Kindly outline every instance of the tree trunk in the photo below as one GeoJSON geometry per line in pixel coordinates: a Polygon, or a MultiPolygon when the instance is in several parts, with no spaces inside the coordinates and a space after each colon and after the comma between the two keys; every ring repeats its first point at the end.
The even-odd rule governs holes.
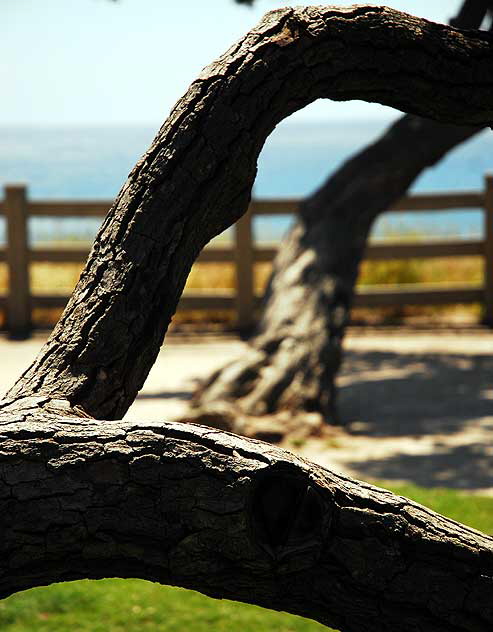
{"type": "MultiPolygon", "coordinates": [[[[351,158],[310,197],[302,204],[297,222],[283,241],[273,265],[273,270],[264,296],[261,317],[247,352],[241,357],[217,371],[196,390],[187,419],[265,440],[281,440],[285,434],[301,436],[323,432],[325,423],[334,424],[344,423],[337,414],[335,379],[341,363],[343,338],[349,319],[359,267],[365,251],[370,230],[375,219],[401,197],[423,170],[435,164],[449,151],[478,132],[481,128],[447,125],[407,114],[393,125],[380,139],[351,158]]],[[[466,2],[454,22],[457,27],[480,28],[490,2],[474,0],[466,2]]]]}
{"type": "Polygon", "coordinates": [[[215,597],[228,597],[309,616],[347,632],[403,630],[429,632],[492,630],[493,540],[392,494],[336,475],[273,447],[211,429],[177,424],[135,424],[113,420],[124,414],[150,370],[194,259],[206,240],[233,222],[247,208],[257,157],[267,134],[280,119],[319,96],[373,99],[459,124],[484,125],[493,119],[493,48],[487,35],[463,33],[384,8],[359,6],[347,9],[317,8],[275,10],[217,62],[207,68],[175,108],[146,155],[134,169],[103,224],[69,305],[41,353],[0,404],[0,583],[2,595],[53,581],[109,576],[140,577],[193,588],[215,597]]]}

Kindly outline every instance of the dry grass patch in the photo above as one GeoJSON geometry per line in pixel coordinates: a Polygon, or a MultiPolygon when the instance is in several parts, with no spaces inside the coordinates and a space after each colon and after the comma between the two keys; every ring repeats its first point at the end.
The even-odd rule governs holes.
{"type": "MultiPolygon", "coordinates": [[[[484,266],[482,257],[466,257],[458,258],[448,257],[433,259],[416,259],[381,261],[363,261],[358,281],[358,287],[386,284],[453,283],[482,283],[484,275],[484,266]]],[[[356,322],[374,323],[387,322],[406,322],[410,319],[427,318],[431,320],[468,320],[473,322],[481,318],[481,305],[465,305],[461,306],[399,306],[388,308],[354,310],[353,317],[356,322]]],[[[71,295],[83,266],[75,263],[64,264],[44,262],[30,265],[31,288],[34,294],[71,295]]],[[[198,263],[193,266],[184,291],[234,290],[236,283],[235,265],[230,263],[198,263]]],[[[231,311],[181,310],[175,316],[174,325],[202,325],[206,323],[228,326],[234,325],[235,314],[231,311]]],[[[254,271],[254,285],[257,295],[262,293],[270,276],[272,265],[268,263],[256,263],[254,271]]],[[[34,309],[33,320],[37,326],[50,327],[55,323],[61,313],[60,309],[34,309]]],[[[0,264],[0,293],[6,293],[8,286],[8,272],[5,264],[0,264]]]]}

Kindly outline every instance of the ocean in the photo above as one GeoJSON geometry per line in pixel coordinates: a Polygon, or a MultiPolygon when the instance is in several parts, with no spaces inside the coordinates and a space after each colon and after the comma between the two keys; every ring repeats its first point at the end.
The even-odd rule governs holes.
{"type": "MultiPolygon", "coordinates": [[[[111,199],[116,195],[132,167],[150,143],[157,129],[150,126],[52,127],[46,128],[0,127],[0,186],[10,183],[26,183],[31,199],[111,199]]],[[[389,121],[375,120],[325,122],[285,121],[270,136],[260,156],[258,175],[253,195],[261,197],[305,196],[319,186],[340,163],[374,139],[387,127],[389,121]]],[[[426,170],[413,186],[413,191],[477,190],[483,188],[483,174],[493,170],[493,133],[488,129],[452,152],[434,168],[426,170]]],[[[461,210],[414,214],[384,214],[375,225],[371,238],[379,239],[398,234],[420,234],[446,238],[459,236],[469,240],[482,235],[482,213],[477,210],[461,210]]],[[[30,240],[33,245],[56,240],[92,240],[99,225],[98,219],[55,218],[35,218],[30,220],[30,240]]],[[[293,220],[289,216],[255,218],[255,238],[260,242],[278,241],[293,220]]],[[[5,226],[0,221],[0,242],[5,242],[5,226]]]]}

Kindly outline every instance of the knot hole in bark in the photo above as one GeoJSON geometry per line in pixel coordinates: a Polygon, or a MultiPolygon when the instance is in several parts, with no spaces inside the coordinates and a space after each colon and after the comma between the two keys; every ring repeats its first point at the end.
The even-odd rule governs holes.
{"type": "Polygon", "coordinates": [[[327,520],[328,513],[320,494],[316,490],[310,480],[299,474],[278,471],[264,474],[258,481],[253,493],[251,507],[254,532],[258,544],[274,558],[279,559],[293,553],[319,547],[327,520]]]}

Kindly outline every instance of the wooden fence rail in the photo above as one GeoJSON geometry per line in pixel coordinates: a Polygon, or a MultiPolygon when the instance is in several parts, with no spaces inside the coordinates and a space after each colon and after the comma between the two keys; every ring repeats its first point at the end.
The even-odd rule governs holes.
{"type": "MultiPolygon", "coordinates": [[[[378,260],[478,255],[484,257],[484,282],[482,286],[441,284],[437,285],[376,286],[357,290],[355,306],[373,307],[412,304],[427,305],[480,302],[484,304],[484,321],[493,326],[493,175],[486,175],[484,191],[412,195],[404,197],[388,211],[426,211],[457,209],[484,209],[484,234],[482,240],[436,240],[423,242],[369,245],[365,259],[378,260]]],[[[0,261],[8,264],[9,286],[7,295],[0,295],[0,308],[6,310],[8,330],[12,337],[25,337],[31,330],[31,313],[33,308],[63,307],[68,300],[68,296],[32,294],[30,286],[29,265],[35,262],[84,262],[88,254],[88,248],[30,248],[28,237],[28,218],[35,216],[66,217],[103,217],[111,206],[111,201],[30,201],[24,185],[8,185],[4,191],[4,199],[0,201],[0,214],[5,214],[7,243],[5,248],[0,248],[0,261]]],[[[238,328],[245,328],[253,323],[258,299],[254,290],[254,263],[272,261],[277,250],[271,247],[256,247],[253,238],[252,222],[255,215],[296,214],[300,203],[298,199],[287,198],[271,200],[253,199],[248,212],[236,223],[233,247],[209,246],[200,255],[198,262],[228,262],[234,264],[236,272],[236,291],[186,292],[180,302],[180,309],[235,309],[238,328]]]]}

